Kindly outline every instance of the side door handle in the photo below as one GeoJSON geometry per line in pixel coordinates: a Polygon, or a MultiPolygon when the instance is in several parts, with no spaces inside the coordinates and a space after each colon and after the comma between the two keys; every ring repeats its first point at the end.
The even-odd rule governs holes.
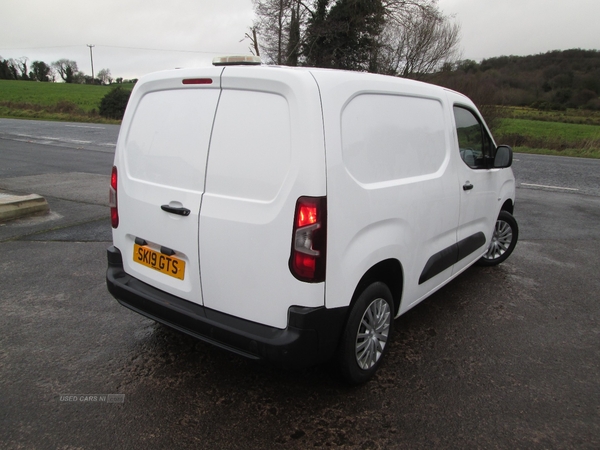
{"type": "Polygon", "coordinates": [[[463,190],[466,191],[473,189],[474,186],[468,181],[463,185],[463,190]]]}
{"type": "Polygon", "coordinates": [[[162,204],[161,209],[166,212],[183,216],[187,216],[192,212],[188,209],[183,207],[174,207],[167,205],[163,205],[162,204]]]}

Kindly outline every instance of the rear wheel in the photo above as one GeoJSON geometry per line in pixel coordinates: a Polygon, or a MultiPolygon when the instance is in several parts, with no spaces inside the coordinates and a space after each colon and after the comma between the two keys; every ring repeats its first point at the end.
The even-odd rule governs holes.
{"type": "Polygon", "coordinates": [[[374,375],[388,349],[388,342],[393,329],[393,302],[390,290],[384,283],[376,282],[364,289],[352,307],[342,338],[338,352],[338,358],[342,374],[347,381],[353,384],[358,384],[366,382],[374,375]]]}
{"type": "Polygon", "coordinates": [[[486,252],[478,262],[479,265],[486,266],[493,266],[501,263],[509,257],[515,248],[518,238],[518,226],[516,221],[512,215],[508,212],[503,210],[500,213],[496,222],[491,242],[486,252]]]}

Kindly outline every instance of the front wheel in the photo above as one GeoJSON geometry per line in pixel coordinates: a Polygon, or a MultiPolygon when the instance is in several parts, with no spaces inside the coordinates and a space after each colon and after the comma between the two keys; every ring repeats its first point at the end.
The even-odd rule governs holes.
{"type": "Polygon", "coordinates": [[[338,352],[338,359],[342,374],[346,380],[352,384],[359,384],[368,381],[375,373],[388,349],[388,343],[393,327],[393,302],[390,290],[384,283],[375,282],[363,290],[352,308],[343,334],[338,352]]]}
{"type": "Polygon", "coordinates": [[[491,242],[486,252],[478,262],[479,265],[486,266],[493,266],[501,263],[509,257],[515,248],[518,238],[518,226],[516,221],[512,215],[508,212],[503,210],[500,213],[496,222],[491,242]]]}

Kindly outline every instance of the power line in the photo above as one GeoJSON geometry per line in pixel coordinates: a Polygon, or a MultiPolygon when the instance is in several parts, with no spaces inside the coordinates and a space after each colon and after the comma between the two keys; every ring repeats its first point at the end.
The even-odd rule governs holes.
{"type": "Polygon", "coordinates": [[[233,53],[231,52],[207,51],[182,50],[170,49],[159,49],[153,48],[133,47],[122,46],[106,45],[98,45],[101,47],[117,48],[124,49],[138,50],[155,51],[173,52],[190,53],[214,54],[218,54],[233,53]]]}
{"type": "Polygon", "coordinates": [[[63,46],[55,46],[35,47],[30,47],[14,48],[0,47],[0,50],[31,50],[46,49],[59,48],[80,47],[80,45],[67,45],[63,46]]]}
{"type": "MultiPolygon", "coordinates": [[[[97,47],[102,47],[122,49],[135,50],[151,51],[174,52],[186,53],[209,54],[223,54],[234,53],[236,52],[207,51],[186,50],[170,49],[162,49],[156,48],[136,47],[123,46],[107,45],[102,45],[98,44],[97,47]]],[[[82,45],[65,45],[63,46],[55,46],[33,47],[24,47],[14,48],[0,47],[0,50],[32,50],[49,49],[68,48],[75,47],[79,47],[82,45]]]]}

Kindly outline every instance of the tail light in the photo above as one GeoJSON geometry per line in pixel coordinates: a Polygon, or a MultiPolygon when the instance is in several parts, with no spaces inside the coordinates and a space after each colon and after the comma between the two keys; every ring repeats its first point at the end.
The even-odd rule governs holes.
{"type": "Polygon", "coordinates": [[[116,166],[113,166],[111,176],[109,196],[109,201],[111,220],[111,224],[113,228],[117,228],[119,224],[118,206],[117,199],[117,170],[116,166]]]}
{"type": "Polygon", "coordinates": [[[296,206],[292,238],[292,248],[289,264],[291,272],[298,280],[315,283],[325,281],[326,263],[326,210],[326,197],[300,197],[297,201],[296,206]]]}

